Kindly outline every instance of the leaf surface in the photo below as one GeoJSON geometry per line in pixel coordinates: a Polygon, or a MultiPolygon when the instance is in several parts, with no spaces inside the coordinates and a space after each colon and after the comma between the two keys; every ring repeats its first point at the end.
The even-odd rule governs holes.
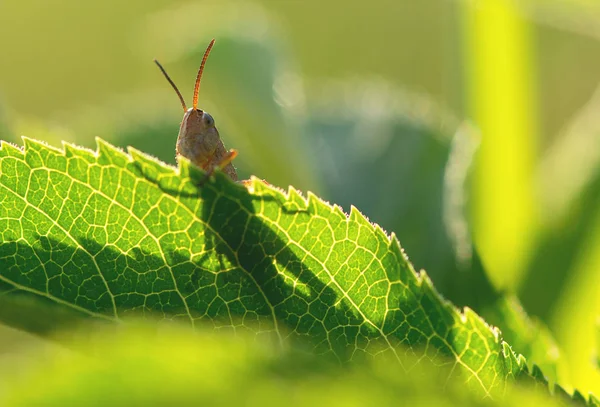
{"type": "MultiPolygon", "coordinates": [[[[27,357],[27,365],[18,376],[7,367],[0,355],[0,404],[7,407],[36,405],[53,406],[149,406],[246,405],[250,406],[281,405],[293,406],[320,405],[336,406],[359,405],[398,406],[398,402],[413,406],[562,406],[561,400],[552,397],[547,393],[516,385],[508,386],[504,397],[492,400],[465,390],[461,380],[448,380],[448,371],[429,363],[421,362],[409,373],[398,372],[393,360],[362,360],[347,366],[341,366],[327,358],[297,352],[287,346],[282,349],[256,342],[250,335],[233,336],[223,332],[217,333],[209,329],[197,329],[193,332],[180,326],[158,331],[151,325],[133,323],[125,329],[106,327],[100,330],[88,327],[68,334],[78,352],[40,352],[39,348],[21,351],[21,360],[27,357]],[[36,383],[35,391],[31,391],[31,383],[36,383]]],[[[412,358],[405,357],[406,364],[412,358]]]]}
{"type": "Polygon", "coordinates": [[[416,274],[397,241],[352,208],[349,215],[308,193],[306,199],[292,188],[286,193],[253,178],[247,188],[217,173],[216,180],[197,188],[203,173],[184,162],[179,171],[131,148],[129,155],[99,140],[97,153],[65,144],[63,152],[27,138],[23,150],[4,142],[0,151],[0,283],[3,297],[34,296],[98,318],[118,320],[134,313],[188,321],[191,325],[210,320],[215,326],[265,333],[275,333],[282,341],[287,338],[306,338],[317,353],[333,354],[343,362],[365,354],[386,354],[402,364],[402,349],[451,365],[452,374],[464,375],[469,385],[487,394],[503,388],[506,380],[526,372],[524,358],[516,356],[495,330],[468,308],[461,313],[439,295],[425,273],[416,274]]]}

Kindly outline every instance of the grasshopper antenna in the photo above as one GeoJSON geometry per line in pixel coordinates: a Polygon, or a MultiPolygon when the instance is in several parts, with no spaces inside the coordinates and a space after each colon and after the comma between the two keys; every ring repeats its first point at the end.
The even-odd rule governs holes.
{"type": "Polygon", "coordinates": [[[179,98],[184,111],[185,112],[187,112],[187,108],[184,99],[182,95],[176,86],[160,63],[155,59],[154,60],[154,61],[161,71],[167,80],[171,85],[177,94],[179,98]]]}
{"type": "Polygon", "coordinates": [[[193,99],[193,107],[195,110],[197,109],[200,84],[201,79],[205,64],[209,54],[215,42],[215,39],[212,39],[208,46],[206,50],[203,58],[198,72],[194,90],[193,99]]]}

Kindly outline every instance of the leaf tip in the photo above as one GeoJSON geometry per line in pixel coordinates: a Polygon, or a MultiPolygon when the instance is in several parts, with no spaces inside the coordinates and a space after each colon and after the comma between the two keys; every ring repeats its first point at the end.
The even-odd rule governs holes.
{"type": "Polygon", "coordinates": [[[23,154],[23,147],[9,141],[4,140],[0,140],[0,151],[4,152],[6,154],[13,154],[17,153],[19,154],[23,154]]]}
{"type": "Polygon", "coordinates": [[[23,149],[26,154],[30,150],[39,151],[44,149],[53,151],[61,154],[65,152],[59,148],[52,146],[43,140],[39,140],[25,136],[21,136],[23,143],[24,148],[23,149]]]}
{"type": "Polygon", "coordinates": [[[63,141],[60,143],[62,144],[64,153],[68,157],[81,154],[82,153],[91,155],[97,158],[98,153],[92,149],[77,145],[71,142],[63,141]]]}
{"type": "Polygon", "coordinates": [[[165,170],[169,170],[173,172],[177,172],[177,167],[176,167],[161,160],[155,156],[143,152],[132,146],[127,146],[127,152],[131,157],[132,161],[139,162],[144,164],[148,164],[159,167],[165,170]]]}

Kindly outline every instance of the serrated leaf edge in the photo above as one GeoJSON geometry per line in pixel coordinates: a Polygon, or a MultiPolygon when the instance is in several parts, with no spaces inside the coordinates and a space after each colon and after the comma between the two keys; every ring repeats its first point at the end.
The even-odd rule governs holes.
{"type": "MultiPolygon", "coordinates": [[[[510,345],[502,339],[501,332],[498,328],[490,325],[480,316],[468,307],[463,308],[462,312],[436,290],[427,273],[423,269],[417,273],[394,233],[389,234],[379,225],[371,221],[355,207],[351,206],[349,215],[339,205],[331,204],[308,190],[305,198],[301,192],[290,185],[287,191],[267,183],[253,175],[245,186],[249,193],[259,197],[267,192],[279,199],[282,204],[298,202],[298,197],[305,206],[301,209],[313,214],[317,213],[314,208],[326,209],[331,212],[344,215],[347,222],[353,220],[369,225],[377,235],[383,237],[387,240],[389,249],[405,260],[417,287],[421,289],[430,288],[443,307],[453,313],[464,325],[470,320],[477,325],[485,327],[493,334],[495,343],[502,347],[504,357],[517,364],[522,371],[531,375],[527,366],[525,356],[515,353],[510,345]]],[[[37,146],[47,149],[67,157],[67,152],[80,153],[91,153],[99,160],[108,151],[129,162],[137,162],[142,165],[154,164],[160,170],[168,172],[183,179],[188,178],[193,171],[204,175],[203,171],[184,158],[180,158],[178,167],[166,163],[151,155],[131,147],[126,151],[97,137],[96,141],[97,147],[96,151],[67,142],[62,142],[63,149],[52,146],[45,142],[22,136],[23,148],[4,140],[0,140],[0,153],[9,150],[14,153],[20,153],[23,157],[37,146]]],[[[220,182],[228,182],[244,188],[241,184],[236,183],[217,170],[215,177],[220,182]]],[[[95,313],[79,307],[74,307],[86,314],[104,319],[115,320],[111,317],[95,313]]],[[[591,392],[585,403],[590,406],[600,405],[600,401],[591,392]]],[[[569,397],[574,400],[580,400],[586,398],[576,389],[569,397]]],[[[553,393],[567,392],[556,383],[553,393]]],[[[73,308],[73,304],[63,301],[66,306],[73,308]]],[[[18,287],[23,290],[32,291],[27,287],[18,287]]],[[[60,299],[51,298],[60,303],[60,299]]],[[[44,293],[34,292],[40,296],[44,293]]]]}

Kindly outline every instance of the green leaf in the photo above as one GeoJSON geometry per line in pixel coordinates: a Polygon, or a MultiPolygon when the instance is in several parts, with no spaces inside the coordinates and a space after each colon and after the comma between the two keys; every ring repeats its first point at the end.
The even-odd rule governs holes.
{"type": "Polygon", "coordinates": [[[503,397],[493,401],[467,391],[459,380],[448,380],[448,369],[423,361],[417,362],[413,355],[402,356],[404,362],[415,366],[409,373],[399,372],[393,360],[380,358],[358,361],[351,366],[341,366],[330,359],[297,352],[290,346],[279,349],[264,341],[258,342],[244,335],[237,337],[204,329],[194,333],[175,325],[165,329],[156,330],[146,325],[135,324],[126,328],[96,330],[87,328],[69,335],[77,352],[46,352],[23,350],[18,356],[31,360],[19,375],[0,365],[0,400],[2,406],[98,406],[235,405],[280,405],[301,406],[318,404],[332,406],[361,405],[396,406],[400,404],[412,405],[473,406],[531,405],[558,406],[560,401],[522,386],[508,386],[503,397]],[[31,391],[34,382],[36,391],[31,391]]]}
{"type": "Polygon", "coordinates": [[[27,296],[40,297],[75,311],[104,319],[119,320],[136,313],[182,320],[192,325],[209,320],[216,326],[278,335],[282,342],[287,338],[307,339],[315,352],[334,355],[342,361],[355,359],[363,354],[385,354],[403,364],[398,346],[453,366],[452,375],[463,376],[470,386],[489,395],[504,388],[506,380],[527,373],[523,357],[515,355],[498,333],[468,308],[461,313],[438,295],[425,273],[417,274],[395,240],[353,208],[348,215],[308,193],[307,200],[291,187],[287,194],[255,178],[246,187],[232,182],[219,172],[215,180],[199,188],[204,173],[183,161],[179,171],[131,148],[130,156],[98,139],[97,153],[66,144],[63,152],[27,138],[23,150],[3,142],[0,152],[0,287],[4,297],[27,296]]]}

